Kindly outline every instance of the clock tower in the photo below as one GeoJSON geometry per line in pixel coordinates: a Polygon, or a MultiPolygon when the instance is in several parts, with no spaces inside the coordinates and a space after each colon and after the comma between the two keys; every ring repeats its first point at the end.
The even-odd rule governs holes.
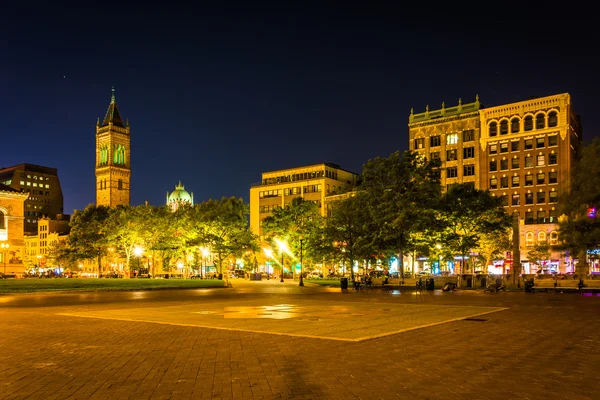
{"type": "Polygon", "coordinates": [[[96,164],[95,168],[96,182],[96,206],[102,206],[115,207],[119,205],[130,205],[130,181],[131,175],[130,152],[130,132],[129,121],[123,122],[117,105],[113,88],[110,103],[103,121],[98,120],[96,126],[96,164]]]}

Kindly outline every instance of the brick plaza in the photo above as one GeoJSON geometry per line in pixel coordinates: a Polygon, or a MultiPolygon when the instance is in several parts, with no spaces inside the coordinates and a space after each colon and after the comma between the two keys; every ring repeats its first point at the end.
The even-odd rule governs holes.
{"type": "Polygon", "coordinates": [[[1,399],[239,399],[519,399],[600,399],[595,370],[600,363],[600,321],[600,296],[552,293],[485,293],[477,291],[422,293],[373,290],[356,292],[307,286],[300,289],[292,283],[234,281],[234,288],[169,291],[0,296],[2,331],[0,338],[1,399]]]}

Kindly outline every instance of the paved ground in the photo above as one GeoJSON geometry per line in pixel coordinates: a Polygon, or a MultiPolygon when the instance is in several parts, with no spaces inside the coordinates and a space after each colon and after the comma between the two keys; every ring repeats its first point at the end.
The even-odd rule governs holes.
{"type": "Polygon", "coordinates": [[[335,399],[518,399],[600,399],[596,371],[600,361],[600,296],[582,296],[574,294],[461,292],[424,294],[378,290],[342,293],[339,289],[309,287],[299,288],[292,283],[234,281],[234,288],[176,291],[0,296],[0,398],[63,399],[183,399],[194,398],[335,399]],[[228,318],[224,315],[245,314],[250,318],[228,318]],[[364,340],[380,332],[386,336],[364,340]]]}

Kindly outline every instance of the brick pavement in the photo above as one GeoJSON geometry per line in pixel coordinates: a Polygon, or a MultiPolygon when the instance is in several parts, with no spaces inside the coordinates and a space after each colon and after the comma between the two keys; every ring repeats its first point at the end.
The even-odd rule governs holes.
{"type": "Polygon", "coordinates": [[[230,290],[229,294],[209,296],[183,291],[138,296],[138,300],[128,300],[128,295],[105,293],[91,296],[94,301],[87,301],[81,295],[66,305],[39,307],[52,302],[52,298],[33,299],[23,306],[0,301],[1,332],[0,337],[0,399],[186,399],[204,398],[223,399],[251,398],[260,399],[550,399],[600,399],[595,370],[600,363],[600,321],[600,297],[585,297],[573,294],[475,293],[439,293],[420,296],[369,291],[344,293],[309,288],[305,291],[312,300],[352,302],[507,307],[511,309],[481,317],[484,321],[458,321],[357,343],[266,334],[147,323],[71,317],[57,313],[140,307],[153,308],[191,303],[228,300],[237,305],[260,299],[283,302],[297,300],[299,291],[264,294],[230,290]]]}

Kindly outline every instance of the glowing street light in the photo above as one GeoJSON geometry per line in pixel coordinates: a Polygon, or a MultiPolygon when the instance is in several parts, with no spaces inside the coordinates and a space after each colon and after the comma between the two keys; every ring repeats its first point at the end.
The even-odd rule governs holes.
{"type": "Polygon", "coordinates": [[[203,268],[205,271],[206,265],[206,260],[210,254],[210,251],[206,248],[201,248],[202,257],[203,261],[203,266],[201,266],[201,279],[203,279],[203,268]]]}
{"type": "Polygon", "coordinates": [[[8,243],[2,243],[1,242],[0,247],[2,250],[3,254],[4,272],[4,276],[6,276],[6,252],[9,248],[10,247],[8,243]]]}
{"type": "Polygon", "coordinates": [[[279,249],[281,256],[281,277],[280,282],[284,282],[283,273],[284,275],[284,258],[285,252],[289,252],[289,250],[287,244],[283,241],[278,239],[274,239],[279,249]]]}
{"type": "Polygon", "coordinates": [[[144,248],[138,245],[136,245],[133,250],[133,253],[134,255],[137,259],[137,268],[139,271],[140,267],[140,259],[144,252],[144,248]]]}

